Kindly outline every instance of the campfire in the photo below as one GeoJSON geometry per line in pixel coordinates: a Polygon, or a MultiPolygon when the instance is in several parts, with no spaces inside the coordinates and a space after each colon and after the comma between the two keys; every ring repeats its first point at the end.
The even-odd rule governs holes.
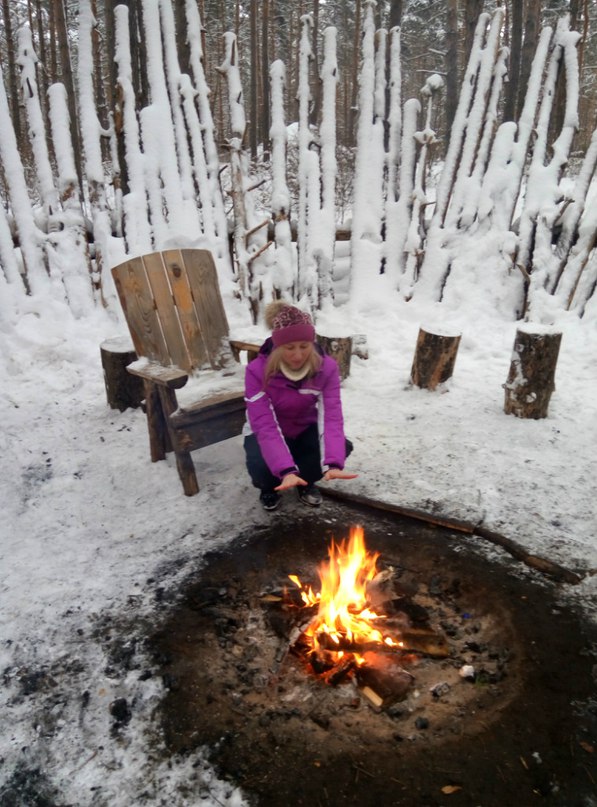
{"type": "Polygon", "coordinates": [[[578,704],[594,694],[593,657],[585,630],[562,611],[561,595],[517,572],[511,563],[490,562],[475,544],[459,535],[354,508],[330,506],[325,519],[311,513],[289,514],[238,536],[231,546],[207,556],[198,576],[193,576],[150,644],[156,660],[152,680],[160,676],[166,690],[160,708],[163,742],[171,755],[209,749],[209,759],[220,775],[241,786],[255,804],[432,804],[457,791],[469,804],[533,803],[556,782],[567,804],[582,800],[579,785],[590,769],[594,712],[579,713],[578,704]],[[561,658],[569,659],[574,675],[562,669],[561,658]]]}
{"type": "MultiPolygon", "coordinates": [[[[349,538],[338,543],[332,540],[327,559],[318,566],[319,591],[293,574],[288,576],[296,588],[285,590],[279,599],[281,610],[294,626],[290,636],[290,650],[302,658],[312,673],[326,683],[335,686],[347,681],[355,682],[363,696],[376,708],[385,708],[404,698],[415,680],[409,668],[416,667],[421,655],[442,658],[448,657],[449,650],[445,639],[429,626],[429,617],[425,609],[414,605],[397,584],[395,568],[379,568],[380,553],[367,551],[362,526],[351,528],[349,538]]],[[[267,598],[276,602],[278,597],[267,598]]]]}

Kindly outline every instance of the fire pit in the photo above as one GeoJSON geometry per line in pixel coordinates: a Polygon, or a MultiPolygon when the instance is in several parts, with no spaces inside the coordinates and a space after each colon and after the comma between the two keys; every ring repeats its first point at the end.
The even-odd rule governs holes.
{"type": "Polygon", "coordinates": [[[597,709],[591,700],[597,631],[558,601],[554,586],[508,559],[492,555],[460,534],[358,509],[327,504],[323,513],[287,512],[253,534],[239,536],[229,551],[207,557],[198,579],[190,581],[179,606],[152,641],[167,691],[161,713],[167,747],[173,754],[204,746],[220,774],[240,785],[254,804],[324,805],[347,804],[437,805],[446,803],[478,805],[533,804],[543,799],[551,805],[588,804],[597,779],[594,748],[597,709]],[[325,590],[343,588],[339,578],[350,570],[356,546],[361,556],[356,586],[344,606],[350,625],[340,619],[337,599],[330,615],[325,590]]]}

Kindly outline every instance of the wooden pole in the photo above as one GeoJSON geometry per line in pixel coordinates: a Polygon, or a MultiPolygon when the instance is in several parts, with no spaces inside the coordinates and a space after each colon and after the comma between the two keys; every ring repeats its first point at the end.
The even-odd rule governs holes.
{"type": "Polygon", "coordinates": [[[504,410],[506,414],[513,414],[517,417],[539,419],[547,416],[549,402],[555,387],[555,372],[560,346],[562,333],[549,332],[537,333],[522,327],[517,330],[508,377],[504,385],[505,393],[504,410]]]}
{"type": "Polygon", "coordinates": [[[419,387],[433,390],[452,376],[461,335],[443,335],[432,333],[420,328],[410,378],[411,383],[419,387]]]}

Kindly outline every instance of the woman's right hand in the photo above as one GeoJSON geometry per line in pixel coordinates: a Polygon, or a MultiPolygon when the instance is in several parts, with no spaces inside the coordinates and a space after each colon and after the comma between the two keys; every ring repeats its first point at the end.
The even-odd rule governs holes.
{"type": "Polygon", "coordinates": [[[274,489],[279,492],[283,491],[299,486],[306,486],[308,483],[300,477],[294,473],[290,473],[283,478],[280,485],[274,489]]]}

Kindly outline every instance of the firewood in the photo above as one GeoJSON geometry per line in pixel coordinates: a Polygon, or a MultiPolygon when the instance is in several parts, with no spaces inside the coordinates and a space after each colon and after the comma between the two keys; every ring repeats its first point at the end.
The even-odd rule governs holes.
{"type": "Polygon", "coordinates": [[[401,641],[406,649],[420,653],[435,658],[447,658],[450,654],[450,649],[446,641],[442,636],[431,629],[422,627],[416,628],[414,627],[402,632],[401,641]]]}
{"type": "Polygon", "coordinates": [[[380,701],[379,705],[385,708],[405,698],[414,681],[414,677],[402,667],[398,659],[383,653],[368,652],[364,656],[364,663],[358,667],[356,675],[359,685],[372,691],[380,701]]]}
{"type": "Polygon", "coordinates": [[[354,668],[355,668],[356,662],[352,655],[347,655],[342,657],[338,663],[330,670],[323,674],[323,678],[326,683],[332,686],[336,686],[348,677],[354,668]]]}

